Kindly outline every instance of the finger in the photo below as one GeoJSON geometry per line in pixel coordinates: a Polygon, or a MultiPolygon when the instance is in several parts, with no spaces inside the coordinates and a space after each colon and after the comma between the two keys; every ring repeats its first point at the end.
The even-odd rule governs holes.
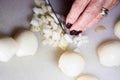
{"type": "Polygon", "coordinates": [[[109,10],[113,9],[119,2],[120,4],[120,0],[106,0],[103,6],[104,7],[108,9],[109,10]]]}
{"type": "Polygon", "coordinates": [[[73,24],[77,19],[83,11],[90,1],[91,0],[75,0],[75,2],[74,2],[70,11],[66,19],[66,24],[69,23],[73,24]]]}
{"type": "Polygon", "coordinates": [[[97,1],[99,0],[94,0],[93,2],[92,0],[88,6],[85,11],[80,17],[73,25],[70,30],[70,31],[74,30],[79,31],[84,29],[84,27],[88,25],[93,19],[97,17],[97,16],[100,12],[103,4],[104,2],[104,0],[97,1]],[[103,2],[99,2],[101,1],[102,1],[103,2]]]}
{"type": "Polygon", "coordinates": [[[96,24],[101,21],[101,20],[105,17],[100,14],[98,14],[96,18],[91,21],[84,29],[84,31],[88,30],[88,29],[96,24]]]}
{"type": "MultiPolygon", "coordinates": [[[[84,31],[88,30],[89,28],[101,21],[104,17],[104,15],[103,17],[100,13],[96,18],[91,21],[84,29],[84,31]]],[[[113,1],[110,6],[110,3],[106,2],[108,3],[104,2],[106,3],[102,6],[106,6],[104,7],[107,8],[109,10],[113,9],[119,2],[119,0],[115,0],[117,1],[113,0],[115,1],[111,0],[113,1]]]]}

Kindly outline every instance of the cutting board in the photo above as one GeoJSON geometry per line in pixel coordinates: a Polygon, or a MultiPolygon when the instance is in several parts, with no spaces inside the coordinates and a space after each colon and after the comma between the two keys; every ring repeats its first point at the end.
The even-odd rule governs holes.
{"type": "MultiPolygon", "coordinates": [[[[63,51],[60,51],[62,50],[56,48],[52,48],[52,47],[47,45],[47,46],[41,44],[41,37],[39,33],[35,33],[37,37],[39,40],[39,46],[38,50],[34,56],[21,57],[21,58],[14,56],[9,62],[5,63],[0,62],[0,80],[75,80],[75,78],[73,78],[69,77],[62,73],[58,67],[57,66],[57,62],[59,58],[63,51]]],[[[103,67],[99,62],[96,52],[96,47],[102,42],[106,40],[114,40],[112,39],[119,40],[115,36],[113,32],[114,25],[116,21],[120,18],[120,3],[116,8],[109,12],[109,13],[100,23],[88,30],[85,34],[88,35],[90,41],[89,43],[82,46],[81,46],[80,50],[81,52],[80,54],[85,58],[86,62],[86,66],[83,72],[83,74],[92,74],[96,76],[101,80],[120,80],[120,67],[111,68],[103,67]],[[106,27],[106,30],[95,32],[94,30],[98,25],[102,25],[106,27]]],[[[29,27],[29,20],[31,15],[33,14],[32,9],[34,6],[34,1],[32,0],[0,0],[0,35],[10,36],[14,36],[13,35],[16,30],[25,28],[25,29],[29,27]]],[[[60,6],[63,6],[62,1],[63,0],[51,0],[51,2],[53,5],[56,12],[66,15],[66,8],[64,9],[60,6]]]]}

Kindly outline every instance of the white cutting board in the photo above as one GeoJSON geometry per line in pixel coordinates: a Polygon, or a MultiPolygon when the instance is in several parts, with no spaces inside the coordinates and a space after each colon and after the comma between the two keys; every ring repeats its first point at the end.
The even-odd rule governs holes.
{"type": "MultiPolygon", "coordinates": [[[[57,61],[61,53],[61,51],[57,49],[57,50],[52,48],[49,46],[42,46],[39,40],[39,48],[36,55],[35,56],[31,56],[20,58],[19,58],[15,56],[7,63],[4,63],[0,62],[0,80],[75,80],[65,75],[58,69],[57,65],[57,61]]],[[[108,68],[101,66],[98,60],[96,53],[96,48],[102,41],[112,39],[118,39],[114,36],[113,31],[113,27],[115,23],[116,19],[117,21],[119,17],[120,19],[120,4],[112,11],[111,11],[107,17],[97,25],[102,25],[106,26],[107,29],[103,31],[98,32],[94,32],[94,28],[97,26],[94,27],[87,31],[86,33],[89,37],[90,41],[90,43],[85,45],[81,47],[81,55],[83,55],[86,61],[86,65],[85,69],[83,73],[85,74],[89,73],[95,75],[102,80],[120,80],[120,67],[114,68],[108,68]]],[[[29,23],[28,18],[32,13],[32,8],[34,5],[34,4],[33,0],[0,0],[0,35],[13,35],[16,29],[27,28],[29,27],[29,23]]],[[[60,12],[60,6],[62,5],[54,5],[56,11],[58,7],[58,12],[60,12]]],[[[37,33],[38,38],[40,41],[39,33],[37,33]]],[[[54,1],[58,4],[56,0],[52,0],[54,3],[54,1]]],[[[60,2],[61,2],[61,0],[57,1],[60,2]]]]}

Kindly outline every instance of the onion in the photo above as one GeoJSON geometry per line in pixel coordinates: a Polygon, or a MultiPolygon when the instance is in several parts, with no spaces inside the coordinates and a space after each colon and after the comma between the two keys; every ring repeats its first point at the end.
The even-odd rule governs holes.
{"type": "Polygon", "coordinates": [[[120,40],[120,19],[115,25],[114,29],[114,33],[120,40]]]}
{"type": "Polygon", "coordinates": [[[3,37],[5,38],[1,38],[0,41],[0,61],[5,62],[6,62],[14,56],[18,49],[18,45],[15,41],[15,40],[10,37],[3,37]]]}
{"type": "Polygon", "coordinates": [[[98,80],[97,77],[94,76],[89,74],[85,74],[80,76],[75,80],[98,80]]]}
{"type": "Polygon", "coordinates": [[[104,66],[110,67],[119,66],[120,66],[120,41],[118,41],[112,40],[114,41],[110,41],[103,43],[99,46],[98,47],[97,51],[100,63],[104,66]]]}
{"type": "Polygon", "coordinates": [[[27,30],[23,30],[23,31],[17,33],[14,38],[18,44],[19,49],[17,50],[19,51],[15,54],[20,57],[23,56],[34,55],[36,53],[38,46],[38,42],[37,38],[33,32],[27,30]]]}
{"type": "Polygon", "coordinates": [[[75,52],[69,51],[65,52],[60,56],[60,57],[59,61],[58,66],[61,70],[62,72],[71,77],[73,77],[78,76],[81,72],[82,74],[82,72],[84,69],[85,65],[85,61],[83,57],[79,54],[75,52]]]}

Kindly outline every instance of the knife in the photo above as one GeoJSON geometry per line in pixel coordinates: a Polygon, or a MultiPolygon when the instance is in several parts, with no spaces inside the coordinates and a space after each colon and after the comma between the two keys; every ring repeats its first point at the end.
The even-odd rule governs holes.
{"type": "Polygon", "coordinates": [[[51,7],[53,13],[58,21],[59,24],[64,34],[68,33],[66,34],[70,33],[69,32],[67,28],[65,27],[63,23],[58,17],[51,4],[49,0],[45,0],[47,4],[51,7]]]}

